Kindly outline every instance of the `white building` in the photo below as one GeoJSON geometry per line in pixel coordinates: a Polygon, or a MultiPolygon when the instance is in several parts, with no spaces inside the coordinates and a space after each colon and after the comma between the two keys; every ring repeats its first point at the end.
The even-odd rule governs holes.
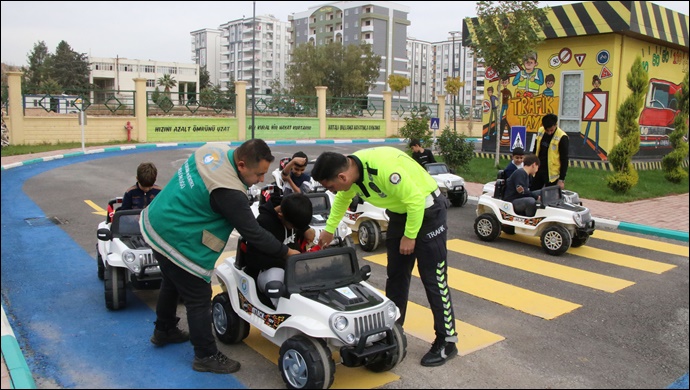
{"type": "MultiPolygon", "coordinates": [[[[171,95],[180,99],[173,99],[174,103],[185,102],[185,93],[194,94],[198,93],[199,77],[199,64],[185,64],[174,62],[165,62],[149,60],[141,60],[121,58],[88,57],[90,67],[89,82],[104,90],[135,91],[134,78],[146,78],[146,91],[154,91],[158,85],[158,80],[168,74],[176,81],[176,86],[171,89],[171,95]]],[[[159,87],[160,92],[163,92],[163,88],[159,87]]]]}
{"type": "Polygon", "coordinates": [[[221,64],[221,51],[222,31],[218,29],[202,29],[191,32],[192,38],[192,60],[201,68],[205,67],[210,77],[210,83],[214,85],[219,85],[221,76],[220,72],[221,64]]]}

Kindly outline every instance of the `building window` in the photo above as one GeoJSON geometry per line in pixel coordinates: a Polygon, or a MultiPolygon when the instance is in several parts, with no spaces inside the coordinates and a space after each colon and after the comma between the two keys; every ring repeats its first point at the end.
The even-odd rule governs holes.
{"type": "Polygon", "coordinates": [[[155,80],[151,79],[147,79],[146,82],[146,87],[155,87],[155,80]]]}

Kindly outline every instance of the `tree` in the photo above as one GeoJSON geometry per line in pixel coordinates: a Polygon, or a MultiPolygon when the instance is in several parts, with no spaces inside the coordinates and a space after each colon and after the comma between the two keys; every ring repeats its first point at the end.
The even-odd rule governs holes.
{"type": "Polygon", "coordinates": [[[648,72],[643,68],[641,58],[637,56],[626,78],[628,88],[631,90],[631,94],[625,99],[618,109],[616,115],[616,132],[620,139],[613,147],[608,155],[609,162],[615,172],[606,178],[608,187],[616,193],[625,193],[637,184],[639,177],[632,163],[632,157],[639,151],[640,135],[638,120],[640,112],[643,107],[649,84],[648,72]]]}
{"type": "Polygon", "coordinates": [[[210,86],[211,86],[210,77],[210,75],[208,71],[206,66],[204,66],[200,68],[199,79],[199,86],[200,90],[202,90],[210,86]]]}
{"type": "MultiPolygon", "coordinates": [[[[458,94],[460,89],[465,85],[465,81],[460,81],[460,76],[456,77],[447,77],[445,85],[445,89],[447,93],[455,98],[458,94]]],[[[453,105],[453,110],[454,114],[453,118],[454,122],[454,132],[455,130],[455,122],[456,114],[455,112],[456,108],[454,103],[453,105]]],[[[455,103],[455,100],[452,101],[455,103]]]]}
{"type": "Polygon", "coordinates": [[[54,54],[47,62],[50,67],[49,73],[51,78],[55,80],[58,84],[64,88],[83,90],[88,89],[89,85],[89,73],[90,75],[89,64],[86,55],[74,51],[65,40],[59,42],[54,54]]]}
{"type": "Polygon", "coordinates": [[[400,75],[391,74],[388,78],[388,83],[391,90],[398,93],[398,101],[400,101],[400,97],[401,91],[410,85],[410,81],[407,77],[400,75]]]}
{"type": "Polygon", "coordinates": [[[292,62],[286,72],[287,83],[292,86],[292,93],[296,96],[311,96],[315,94],[315,86],[326,86],[328,95],[335,97],[354,97],[367,95],[379,76],[381,56],[375,54],[369,44],[356,45],[345,45],[335,42],[326,45],[316,46],[309,44],[303,44],[296,47],[292,55],[292,62]]]}
{"type": "MultiPolygon", "coordinates": [[[[471,18],[467,18],[465,23],[470,26],[468,33],[470,37],[466,44],[474,51],[476,58],[482,58],[500,77],[509,75],[514,67],[518,65],[526,54],[535,50],[544,38],[542,31],[547,22],[546,16],[549,8],[538,8],[538,1],[504,1],[500,2],[480,1],[477,4],[477,17],[474,23],[471,18]]],[[[497,130],[496,141],[495,166],[499,166],[500,135],[497,130]]]]}
{"type": "Polygon", "coordinates": [[[687,137],[688,126],[687,125],[689,114],[689,98],[690,94],[689,87],[688,72],[686,71],[681,86],[681,90],[676,93],[676,98],[679,103],[679,107],[680,111],[674,120],[674,130],[669,137],[670,142],[674,149],[668,154],[662,158],[662,166],[664,170],[664,176],[669,182],[678,183],[687,176],[687,174],[680,163],[688,156],[688,142],[682,138],[687,137]]]}
{"type": "MultiPolygon", "coordinates": [[[[26,82],[21,84],[31,87],[40,88],[49,77],[48,70],[46,62],[51,55],[48,50],[47,46],[44,41],[38,41],[34,46],[32,51],[27,56],[28,64],[28,68],[25,68],[25,73],[24,77],[26,82]]],[[[43,91],[30,91],[34,93],[43,91]]]]}
{"type": "Polygon", "coordinates": [[[177,81],[169,74],[165,74],[165,75],[161,77],[157,80],[158,86],[163,87],[164,89],[164,93],[170,100],[170,96],[171,88],[173,88],[177,85],[177,81]]]}

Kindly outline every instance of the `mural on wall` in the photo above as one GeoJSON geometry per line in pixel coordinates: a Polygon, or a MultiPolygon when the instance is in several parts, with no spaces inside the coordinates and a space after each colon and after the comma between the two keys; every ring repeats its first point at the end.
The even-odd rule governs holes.
{"type": "MultiPolygon", "coordinates": [[[[545,39],[534,53],[528,53],[509,75],[499,75],[487,66],[484,82],[485,93],[483,123],[482,151],[495,152],[497,136],[501,153],[509,153],[510,135],[512,126],[524,126],[527,131],[527,148],[533,151],[535,135],[541,125],[541,118],[549,112],[559,116],[559,126],[570,138],[570,158],[606,161],[609,153],[619,138],[616,132],[617,110],[630,93],[625,80],[635,57],[641,56],[649,78],[649,89],[638,120],[640,131],[640,147],[635,159],[648,158],[659,159],[672,150],[668,137],[673,131],[673,123],[680,110],[674,94],[679,91],[684,72],[688,71],[689,17],[650,2],[607,1],[578,3],[551,7],[548,13],[548,22],[543,29],[545,39]],[[492,110],[496,105],[496,97],[500,102],[499,110],[492,110]]],[[[472,38],[474,26],[480,22],[477,18],[463,20],[463,39],[469,42],[472,38]]]]}
{"type": "MultiPolygon", "coordinates": [[[[561,120],[559,126],[570,136],[570,154],[572,158],[605,161],[615,138],[615,116],[618,105],[627,97],[627,93],[622,96],[611,96],[611,87],[627,92],[626,80],[627,72],[618,76],[610,69],[618,69],[618,65],[612,64],[612,56],[608,49],[599,49],[595,52],[574,52],[568,47],[563,47],[548,56],[548,68],[540,67],[538,60],[540,54],[530,52],[523,58],[523,63],[507,76],[501,78],[489,67],[486,72],[486,88],[482,147],[482,151],[494,151],[498,135],[502,152],[509,153],[511,128],[515,126],[525,126],[527,130],[527,148],[533,150],[533,140],[541,124],[541,118],[548,113],[555,113],[561,120]],[[577,111],[574,120],[564,120],[567,111],[577,111]],[[616,88],[614,80],[621,84],[616,88]],[[570,96],[559,96],[560,92],[570,96]]],[[[689,54],[661,46],[647,45],[643,51],[643,63],[650,76],[648,93],[639,117],[640,135],[640,151],[636,157],[660,157],[672,150],[667,136],[674,130],[673,122],[680,111],[675,95],[681,88],[679,83],[683,74],[670,69],[687,68],[689,54]]]]}

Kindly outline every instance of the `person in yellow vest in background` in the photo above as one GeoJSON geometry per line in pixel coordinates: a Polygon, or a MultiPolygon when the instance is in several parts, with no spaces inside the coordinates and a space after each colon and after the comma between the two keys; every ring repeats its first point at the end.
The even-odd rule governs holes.
{"type": "Polygon", "coordinates": [[[557,185],[563,190],[569,162],[569,139],[566,133],[562,129],[558,127],[558,116],[552,113],[548,113],[542,119],[542,125],[537,132],[534,154],[538,156],[540,163],[539,168],[530,186],[530,191],[535,191],[547,186],[557,185]]]}

